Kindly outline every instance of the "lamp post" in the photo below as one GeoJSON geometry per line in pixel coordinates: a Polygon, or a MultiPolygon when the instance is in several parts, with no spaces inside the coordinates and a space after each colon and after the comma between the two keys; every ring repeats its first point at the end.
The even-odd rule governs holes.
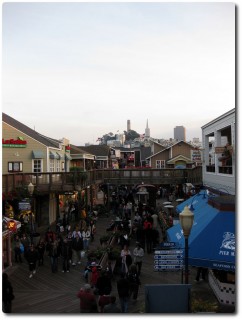
{"type": "Polygon", "coordinates": [[[31,232],[30,236],[31,240],[31,245],[33,242],[33,219],[32,204],[32,197],[34,190],[34,185],[30,182],[28,186],[28,191],[30,195],[31,209],[30,221],[31,225],[31,230],[30,228],[31,232]]]}
{"type": "Polygon", "coordinates": [[[184,259],[185,269],[185,284],[188,284],[188,240],[193,224],[194,219],[194,215],[192,211],[191,212],[187,206],[185,206],[183,211],[180,213],[179,218],[185,240],[185,255],[184,259]]]}

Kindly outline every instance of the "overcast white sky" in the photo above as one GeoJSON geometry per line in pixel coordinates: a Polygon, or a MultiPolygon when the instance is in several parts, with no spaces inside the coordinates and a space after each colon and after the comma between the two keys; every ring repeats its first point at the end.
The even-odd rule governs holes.
{"type": "Polygon", "coordinates": [[[2,111],[39,132],[56,139],[67,138],[74,144],[83,146],[86,142],[97,144],[96,139],[107,133],[127,130],[127,120],[131,120],[131,129],[143,134],[148,120],[151,136],[155,138],[173,138],[174,126],[182,125],[186,128],[188,140],[194,137],[201,137],[201,126],[235,107],[235,4],[223,2],[191,2],[181,3],[143,2],[125,3],[109,2],[37,3],[5,2],[2,7],[2,111]]]}

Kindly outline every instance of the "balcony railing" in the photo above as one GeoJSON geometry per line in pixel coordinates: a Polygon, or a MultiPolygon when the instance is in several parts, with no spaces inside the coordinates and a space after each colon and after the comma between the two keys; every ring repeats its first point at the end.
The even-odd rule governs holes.
{"type": "Polygon", "coordinates": [[[215,172],[215,165],[207,165],[206,168],[206,172],[216,173],[215,172]]]}
{"type": "Polygon", "coordinates": [[[219,169],[219,173],[222,174],[231,174],[229,175],[233,174],[233,170],[232,166],[219,166],[218,169],[219,169]]]}
{"type": "Polygon", "coordinates": [[[57,172],[33,174],[34,173],[18,173],[2,175],[2,192],[6,193],[14,191],[19,188],[26,188],[30,182],[35,186],[35,191],[39,193],[54,192],[63,192],[76,190],[80,190],[92,184],[105,183],[123,184],[132,185],[141,184],[142,182],[156,185],[169,184],[176,184],[188,182],[195,184],[199,184],[202,183],[202,168],[200,167],[190,169],[131,169],[101,169],[86,171],[84,175],[78,172],[67,172],[63,173],[57,172]]]}

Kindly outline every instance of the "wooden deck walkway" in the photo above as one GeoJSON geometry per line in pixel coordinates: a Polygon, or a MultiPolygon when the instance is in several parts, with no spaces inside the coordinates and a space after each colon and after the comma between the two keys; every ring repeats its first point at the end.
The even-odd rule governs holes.
{"type": "MultiPolygon", "coordinates": [[[[84,267],[86,263],[86,257],[82,264],[71,268],[70,273],[61,273],[61,265],[59,262],[59,268],[57,273],[52,273],[50,266],[49,257],[45,255],[44,265],[37,268],[37,273],[29,280],[28,266],[25,260],[22,264],[16,264],[11,268],[7,272],[14,289],[15,299],[13,302],[13,313],[18,314],[57,314],[68,313],[72,314],[79,313],[79,300],[76,295],[80,288],[85,283],[83,275],[84,267]]],[[[146,254],[145,256],[141,273],[141,284],[138,296],[138,300],[135,302],[130,301],[129,308],[129,313],[141,313],[145,312],[145,300],[144,289],[146,284],[181,284],[181,271],[171,272],[155,272],[153,268],[154,264],[154,259],[153,254],[146,254]]],[[[107,226],[112,218],[100,217],[97,223],[97,232],[95,236],[95,240],[90,244],[90,249],[99,246],[99,239],[101,235],[105,234],[107,226]]],[[[216,299],[207,283],[201,283],[194,285],[193,282],[195,270],[192,269],[190,277],[194,290],[199,286],[202,293],[210,295],[211,299],[216,299]]],[[[116,283],[118,276],[115,276],[112,284],[113,286],[112,294],[116,295],[118,304],[119,302],[116,287],[116,283]]],[[[132,240],[130,246],[131,253],[132,252],[136,241],[132,240]]]]}

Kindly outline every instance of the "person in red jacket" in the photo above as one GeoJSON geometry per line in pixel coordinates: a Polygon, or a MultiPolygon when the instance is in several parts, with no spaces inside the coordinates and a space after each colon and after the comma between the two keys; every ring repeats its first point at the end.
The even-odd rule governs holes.
{"type": "Polygon", "coordinates": [[[85,284],[83,288],[79,289],[81,290],[77,293],[77,296],[80,300],[80,313],[89,313],[98,312],[97,309],[97,305],[95,296],[93,293],[89,284],[85,284]]]}
{"type": "Polygon", "coordinates": [[[147,253],[151,253],[152,251],[152,225],[151,221],[147,220],[149,219],[147,217],[144,221],[143,226],[145,234],[145,239],[147,251],[147,253]]]}
{"type": "Polygon", "coordinates": [[[100,308],[100,312],[103,313],[104,306],[110,304],[111,302],[110,290],[107,286],[105,289],[104,287],[104,294],[100,296],[98,303],[98,304],[100,308]]]}
{"type": "Polygon", "coordinates": [[[92,269],[91,278],[91,286],[92,288],[96,288],[97,281],[99,277],[99,272],[96,266],[95,265],[92,269]]]}

